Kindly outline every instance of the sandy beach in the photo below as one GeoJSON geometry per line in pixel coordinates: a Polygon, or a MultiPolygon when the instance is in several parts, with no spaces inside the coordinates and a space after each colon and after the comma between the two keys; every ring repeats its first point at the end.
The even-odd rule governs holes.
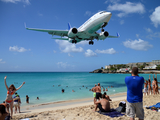
{"type": "MultiPolygon", "coordinates": [[[[124,115],[120,117],[116,117],[112,118],[108,116],[97,113],[99,112],[94,112],[94,108],[93,101],[90,97],[89,99],[75,100],[62,102],[43,104],[35,106],[30,106],[22,109],[21,112],[23,113],[14,114],[13,119],[13,120],[17,120],[27,118],[29,118],[29,120],[102,120],[100,119],[107,120],[127,120],[130,118],[125,115],[124,115]]],[[[151,119],[155,120],[159,120],[160,115],[159,112],[153,111],[149,109],[146,109],[145,106],[150,106],[154,105],[159,102],[160,102],[160,95],[147,95],[149,96],[144,96],[143,100],[143,104],[145,113],[145,120],[151,120],[151,119]]],[[[113,101],[111,103],[111,108],[117,108],[121,100],[122,101],[126,101],[126,93],[123,93],[119,94],[109,96],[111,97],[113,101]]],[[[138,118],[135,119],[138,120],[138,118]]]]}

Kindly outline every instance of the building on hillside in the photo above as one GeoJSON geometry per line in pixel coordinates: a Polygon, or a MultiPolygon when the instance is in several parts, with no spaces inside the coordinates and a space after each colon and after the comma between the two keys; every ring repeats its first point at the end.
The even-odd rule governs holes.
{"type": "Polygon", "coordinates": [[[108,65],[108,67],[106,64],[105,69],[110,69],[112,67],[108,65]]]}
{"type": "Polygon", "coordinates": [[[153,65],[151,66],[147,66],[144,68],[142,69],[147,70],[156,70],[157,65],[153,65]]]}

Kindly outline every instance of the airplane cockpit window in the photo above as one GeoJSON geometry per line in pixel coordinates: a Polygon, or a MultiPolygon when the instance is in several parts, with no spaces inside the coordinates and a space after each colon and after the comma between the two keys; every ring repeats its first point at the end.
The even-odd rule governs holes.
{"type": "Polygon", "coordinates": [[[106,12],[107,11],[104,11],[100,12],[100,14],[102,14],[106,12]]]}

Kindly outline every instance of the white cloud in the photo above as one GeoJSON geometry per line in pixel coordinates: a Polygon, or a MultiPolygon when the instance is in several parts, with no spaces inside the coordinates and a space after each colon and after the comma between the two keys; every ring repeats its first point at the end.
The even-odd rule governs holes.
{"type": "Polygon", "coordinates": [[[160,38],[160,32],[154,32],[156,33],[152,33],[148,35],[147,34],[147,38],[151,39],[156,38],[160,38]]]}
{"type": "Polygon", "coordinates": [[[68,55],[69,57],[73,57],[69,52],[68,55]]]}
{"type": "Polygon", "coordinates": [[[71,43],[67,41],[61,40],[55,40],[55,41],[59,46],[61,51],[65,53],[76,52],[83,52],[83,48],[81,47],[77,48],[76,45],[71,43]]]}
{"type": "Polygon", "coordinates": [[[145,28],[146,31],[150,33],[152,33],[152,30],[149,28],[145,28]]]}
{"type": "Polygon", "coordinates": [[[19,2],[23,2],[28,5],[30,4],[30,1],[28,0],[2,0],[0,1],[7,2],[15,3],[19,2]]]}
{"type": "Polygon", "coordinates": [[[98,49],[94,52],[98,53],[109,54],[115,54],[117,52],[112,48],[104,50],[98,50],[98,49]]]}
{"type": "Polygon", "coordinates": [[[87,51],[86,49],[85,56],[87,57],[91,57],[96,56],[98,55],[91,50],[89,48],[87,51]]]}
{"type": "Polygon", "coordinates": [[[146,41],[139,39],[137,40],[128,40],[124,42],[123,43],[125,47],[130,48],[136,50],[138,50],[147,51],[148,49],[153,47],[153,45],[151,45],[146,41]]]}
{"type": "Polygon", "coordinates": [[[0,60],[1,65],[2,64],[7,63],[1,59],[0,60]]]}
{"type": "Polygon", "coordinates": [[[116,3],[120,1],[121,0],[109,0],[105,1],[106,5],[108,2],[115,3],[116,3]]]}
{"type": "Polygon", "coordinates": [[[136,37],[139,38],[139,34],[136,34],[136,37]]]}
{"type": "Polygon", "coordinates": [[[57,53],[55,52],[57,51],[53,50],[54,53],[57,53]]]}
{"type": "Polygon", "coordinates": [[[28,49],[28,50],[22,47],[15,46],[11,47],[10,45],[9,50],[9,51],[13,51],[20,52],[30,51],[30,49],[28,49]]]}
{"type": "Polygon", "coordinates": [[[94,14],[90,11],[86,11],[85,14],[86,15],[90,16],[94,14]]]}
{"type": "Polygon", "coordinates": [[[154,12],[150,15],[150,18],[156,28],[158,27],[159,24],[160,26],[160,6],[156,7],[154,12]]]}
{"type": "Polygon", "coordinates": [[[68,67],[74,67],[74,65],[71,65],[66,62],[65,63],[63,62],[58,62],[57,64],[59,68],[64,68],[64,69],[68,67]]]}
{"type": "Polygon", "coordinates": [[[124,24],[124,20],[121,20],[120,23],[121,25],[124,24]]]}
{"type": "Polygon", "coordinates": [[[126,2],[125,4],[115,3],[113,5],[109,5],[107,9],[110,11],[120,11],[120,14],[119,12],[118,17],[122,17],[128,15],[126,14],[135,13],[140,13],[141,14],[145,12],[145,9],[143,4],[139,3],[126,2]]]}

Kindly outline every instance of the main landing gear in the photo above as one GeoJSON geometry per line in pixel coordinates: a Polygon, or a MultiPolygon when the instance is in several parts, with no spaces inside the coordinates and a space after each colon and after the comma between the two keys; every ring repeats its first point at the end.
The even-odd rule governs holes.
{"type": "Polygon", "coordinates": [[[76,44],[78,42],[75,40],[71,40],[73,41],[71,42],[76,44]]]}
{"type": "Polygon", "coordinates": [[[93,40],[89,41],[89,45],[93,45],[95,43],[92,41],[93,40]]]}

